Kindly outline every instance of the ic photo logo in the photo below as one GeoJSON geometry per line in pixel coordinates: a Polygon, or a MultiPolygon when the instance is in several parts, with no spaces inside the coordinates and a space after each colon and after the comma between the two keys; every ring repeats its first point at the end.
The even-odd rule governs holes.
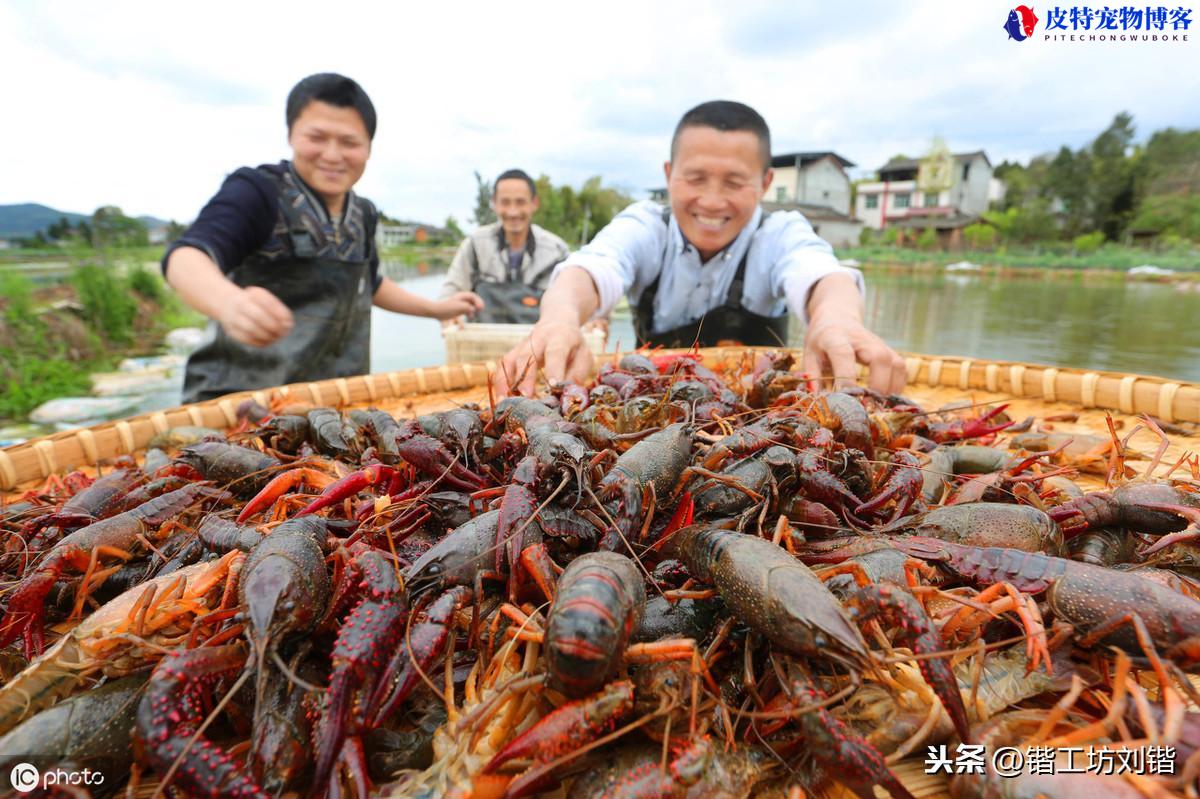
{"type": "Polygon", "coordinates": [[[1010,11],[1003,27],[1008,34],[1010,39],[1017,41],[1023,41],[1031,36],[1039,20],[1032,8],[1025,5],[1019,5],[1010,11]]]}
{"type": "Polygon", "coordinates": [[[19,762],[9,770],[9,780],[12,787],[18,794],[26,794],[39,788],[46,789],[64,786],[99,786],[105,783],[105,775],[99,771],[89,768],[78,770],[44,767],[40,769],[35,765],[28,762],[19,762]]]}
{"type": "Polygon", "coordinates": [[[28,763],[18,763],[10,770],[10,782],[13,788],[19,793],[27,793],[40,786],[41,778],[39,770],[33,765],[28,763]]]}

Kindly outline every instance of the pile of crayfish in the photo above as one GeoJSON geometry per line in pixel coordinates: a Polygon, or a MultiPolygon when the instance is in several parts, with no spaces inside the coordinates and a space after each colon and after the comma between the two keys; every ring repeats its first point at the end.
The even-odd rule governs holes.
{"type": "Polygon", "coordinates": [[[1003,404],[932,409],[863,389],[815,390],[787,353],[755,353],[710,370],[696,354],[634,353],[602,367],[591,385],[554,385],[543,399],[510,397],[404,419],[382,411],[243,404],[235,429],[176,428],[156,438],[142,460],[121,459],[98,476],[62,474],[0,507],[4,613],[0,621],[0,773],[19,761],[104,771],[109,792],[148,786],[199,796],[570,796],[806,796],[835,782],[859,797],[912,797],[892,766],[938,746],[1097,751],[1155,747],[1156,769],[1133,773],[966,770],[949,778],[952,797],[1198,796],[1200,699],[1188,676],[1200,662],[1200,469],[1193,455],[1165,463],[1167,437],[1149,417],[1138,425],[1161,442],[1155,452],[1136,452],[1110,418],[1108,438],[1069,437],[1008,418],[1003,404]],[[1105,489],[1085,491],[1075,481],[1082,471],[1106,475],[1105,489]]]}

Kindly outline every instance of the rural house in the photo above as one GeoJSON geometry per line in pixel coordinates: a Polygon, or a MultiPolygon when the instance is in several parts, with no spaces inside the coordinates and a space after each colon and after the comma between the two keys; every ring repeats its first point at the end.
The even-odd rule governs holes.
{"type": "Polygon", "coordinates": [[[1003,198],[1003,184],[993,176],[992,166],[984,151],[951,154],[939,141],[926,157],[919,159],[895,158],[880,168],[878,181],[860,183],[857,187],[856,215],[870,229],[898,228],[905,231],[905,237],[914,237],[927,227],[936,230],[943,245],[953,247],[961,245],[961,229],[977,221],[993,202],[1003,198]]]}

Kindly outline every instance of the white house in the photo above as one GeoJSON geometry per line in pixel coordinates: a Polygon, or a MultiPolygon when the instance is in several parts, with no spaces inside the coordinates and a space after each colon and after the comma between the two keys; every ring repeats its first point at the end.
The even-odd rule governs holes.
{"type": "Polygon", "coordinates": [[[994,178],[992,165],[983,151],[954,154],[935,152],[921,159],[894,159],[879,169],[879,181],[860,183],[857,188],[855,215],[868,227],[877,230],[893,226],[913,228],[932,227],[942,231],[960,228],[976,220],[989,207],[989,203],[1003,196],[1003,184],[994,178]]]}

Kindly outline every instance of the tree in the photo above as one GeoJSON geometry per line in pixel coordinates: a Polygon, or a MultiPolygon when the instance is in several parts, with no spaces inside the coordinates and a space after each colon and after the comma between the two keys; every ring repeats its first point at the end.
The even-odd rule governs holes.
{"type": "Polygon", "coordinates": [[[444,226],[447,231],[450,238],[457,242],[464,238],[465,235],[453,215],[449,215],[445,221],[444,226]]]}
{"type": "Polygon", "coordinates": [[[1091,147],[1091,158],[1094,205],[1092,217],[1092,228],[1102,230],[1108,239],[1115,240],[1122,235],[1134,212],[1136,175],[1138,160],[1136,151],[1131,158],[1129,152],[1135,132],[1132,116],[1126,112],[1120,112],[1113,120],[1109,127],[1096,138],[1091,147]]]}
{"type": "Polygon", "coordinates": [[[632,198],[619,189],[604,186],[600,176],[592,176],[577,190],[569,186],[554,187],[549,177],[541,174],[536,182],[540,206],[532,221],[560,236],[571,245],[581,245],[588,242],[622,210],[632,202],[632,198]]]}
{"type": "Polygon", "coordinates": [[[1142,161],[1140,175],[1139,197],[1144,197],[1165,194],[1200,194],[1200,130],[1179,131],[1172,127],[1152,134],[1142,153],[1142,161]]]}
{"type": "Polygon", "coordinates": [[[146,246],[148,242],[148,233],[144,223],[124,215],[120,208],[115,206],[104,206],[97,209],[92,218],[93,245],[98,248],[113,247],[146,246]]]}
{"type": "Polygon", "coordinates": [[[1148,197],[1143,200],[1130,224],[1130,229],[1200,241],[1200,195],[1162,194],[1148,197]]]}
{"type": "Polygon", "coordinates": [[[70,237],[72,233],[72,226],[69,220],[65,216],[48,226],[46,230],[46,236],[50,239],[56,241],[60,241],[70,237]]]}
{"type": "Polygon", "coordinates": [[[1094,216],[1094,193],[1092,160],[1089,153],[1083,150],[1074,153],[1064,145],[1046,167],[1040,196],[1052,202],[1056,199],[1061,200],[1064,217],[1064,228],[1067,235],[1073,236],[1086,229],[1090,229],[1094,216]]]}
{"type": "Polygon", "coordinates": [[[1030,188],[1030,180],[1027,169],[1019,163],[1004,160],[993,171],[993,176],[1005,184],[1005,194],[998,210],[1004,210],[1019,205],[1025,200],[1030,188]]]}
{"type": "Polygon", "coordinates": [[[497,220],[492,207],[491,187],[488,183],[477,170],[473,172],[477,185],[476,207],[472,218],[476,225],[487,225],[497,220]]]}
{"type": "Polygon", "coordinates": [[[969,249],[974,250],[988,250],[994,247],[996,239],[996,228],[990,225],[982,223],[974,223],[963,228],[963,235],[969,249]]]}

